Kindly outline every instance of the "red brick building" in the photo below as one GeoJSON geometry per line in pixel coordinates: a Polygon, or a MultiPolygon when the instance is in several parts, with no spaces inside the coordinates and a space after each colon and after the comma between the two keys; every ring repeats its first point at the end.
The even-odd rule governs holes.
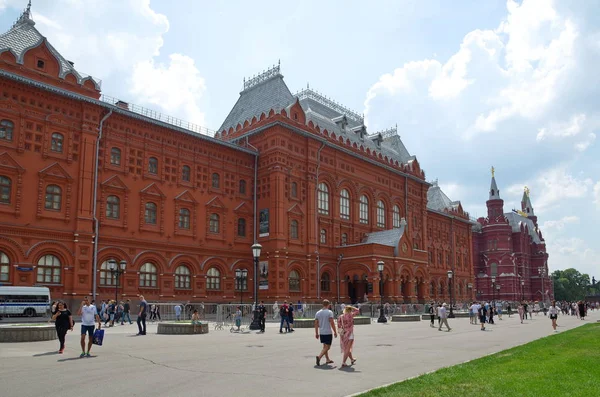
{"type": "Polygon", "coordinates": [[[11,285],[49,285],[54,296],[69,298],[96,292],[100,298],[114,296],[115,279],[107,269],[107,260],[127,261],[119,292],[123,298],[143,294],[151,300],[237,301],[240,293],[234,276],[237,269],[248,269],[249,278],[242,287],[247,301],[253,292],[252,242],[258,241],[263,247],[260,265],[260,298],[268,301],[287,299],[312,301],[323,298],[357,301],[379,297],[377,261],[385,262],[383,292],[387,300],[399,302],[421,302],[431,298],[448,300],[447,269],[454,270],[456,301],[471,299],[473,280],[471,222],[459,203],[449,200],[436,184],[428,183],[415,156],[410,155],[394,129],[369,134],[361,116],[307,88],[294,96],[285,84],[278,65],[247,82],[226,120],[216,133],[101,95],[99,81],[78,72],[37,30],[27,9],[12,28],[0,36],[0,283],[11,285]]]}
{"type": "Polygon", "coordinates": [[[478,223],[474,228],[474,259],[476,275],[476,293],[478,298],[484,300],[498,299],[515,301],[523,299],[548,302],[554,295],[552,280],[548,272],[546,246],[542,233],[538,226],[537,217],[532,206],[528,188],[525,188],[521,203],[521,210],[506,211],[493,173],[487,204],[488,214],[487,218],[479,218],[478,223]]]}

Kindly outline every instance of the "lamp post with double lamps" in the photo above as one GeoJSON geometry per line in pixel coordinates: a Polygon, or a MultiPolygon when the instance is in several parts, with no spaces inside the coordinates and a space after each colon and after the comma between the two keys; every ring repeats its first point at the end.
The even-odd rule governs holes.
{"type": "Polygon", "coordinates": [[[260,256],[262,247],[259,243],[256,243],[251,246],[254,262],[254,303],[253,320],[249,327],[250,330],[260,330],[260,323],[258,307],[258,291],[259,285],[258,281],[259,271],[258,269],[260,256]]]}
{"type": "Polygon", "coordinates": [[[524,301],[524,284],[525,284],[524,280],[521,280],[521,301],[524,301]]]}
{"type": "Polygon", "coordinates": [[[384,263],[383,261],[379,261],[377,262],[377,266],[379,273],[379,279],[380,301],[380,313],[379,317],[377,321],[379,323],[387,323],[387,320],[384,314],[383,303],[383,277],[384,263]]]}
{"type": "Polygon", "coordinates": [[[492,292],[493,296],[492,303],[492,307],[494,307],[495,303],[495,290],[496,284],[495,286],[496,277],[494,276],[491,277],[492,283],[492,292]]]}
{"type": "Polygon", "coordinates": [[[235,275],[237,284],[238,285],[238,289],[240,292],[240,305],[244,304],[243,303],[243,292],[245,288],[244,287],[246,283],[247,279],[247,275],[248,273],[247,269],[236,269],[235,275]]]}
{"type": "Polygon", "coordinates": [[[127,263],[125,260],[121,260],[118,264],[116,260],[112,259],[108,261],[108,268],[111,273],[111,275],[115,280],[115,303],[119,302],[118,301],[118,297],[119,279],[120,277],[125,271],[127,263]]]}
{"type": "Polygon", "coordinates": [[[453,312],[453,289],[454,291],[453,284],[453,271],[448,269],[447,274],[449,280],[450,294],[450,312],[448,317],[451,318],[455,318],[455,316],[453,312]]]}
{"type": "Polygon", "coordinates": [[[545,267],[541,266],[543,267],[538,267],[538,272],[541,278],[542,284],[542,302],[545,308],[545,295],[544,284],[544,280],[546,273],[545,267]]]}

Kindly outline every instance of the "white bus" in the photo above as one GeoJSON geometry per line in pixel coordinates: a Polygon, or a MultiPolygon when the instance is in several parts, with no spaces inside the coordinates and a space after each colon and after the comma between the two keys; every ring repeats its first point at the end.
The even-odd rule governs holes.
{"type": "Polygon", "coordinates": [[[49,314],[51,309],[50,290],[46,287],[24,287],[0,286],[0,317],[11,316],[26,316],[30,317],[39,316],[45,316],[49,314]]]}

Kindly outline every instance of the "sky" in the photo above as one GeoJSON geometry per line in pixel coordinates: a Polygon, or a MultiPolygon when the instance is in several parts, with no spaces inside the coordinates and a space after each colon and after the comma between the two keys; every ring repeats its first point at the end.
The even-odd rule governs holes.
{"type": "MultiPolygon", "coordinates": [[[[493,165],[506,212],[519,207],[524,187],[529,186],[531,200],[548,247],[550,271],[572,267],[600,278],[600,247],[597,229],[600,218],[600,151],[596,140],[600,127],[600,0],[568,0],[480,0],[328,1],[277,2],[273,1],[125,0],[33,0],[32,13],[37,28],[80,71],[101,79],[103,93],[214,129],[219,127],[239,96],[244,80],[279,62],[289,90],[296,92],[310,84],[311,88],[364,115],[370,133],[396,126],[409,152],[416,155],[429,181],[438,180],[442,189],[475,217],[485,216],[491,175],[493,165]]],[[[0,30],[8,30],[26,5],[26,0],[0,0],[0,30]]]]}

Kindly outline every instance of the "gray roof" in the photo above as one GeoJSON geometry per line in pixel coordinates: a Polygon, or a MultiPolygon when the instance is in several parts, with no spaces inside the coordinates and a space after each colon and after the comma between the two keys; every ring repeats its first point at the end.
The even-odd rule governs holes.
{"type": "Polygon", "coordinates": [[[512,228],[512,232],[520,232],[520,228],[521,224],[527,225],[529,232],[530,236],[531,236],[534,243],[538,244],[542,243],[537,232],[536,233],[536,228],[534,222],[530,219],[522,216],[517,213],[513,212],[509,212],[504,214],[512,228]]]}
{"type": "Polygon", "coordinates": [[[97,89],[99,89],[99,82],[88,76],[84,76],[76,71],[71,63],[60,54],[35,27],[35,22],[31,19],[30,4],[10,30],[0,35],[0,53],[10,51],[15,57],[17,63],[23,64],[25,55],[28,50],[37,47],[45,42],[48,48],[58,62],[59,66],[59,77],[63,79],[70,73],[74,75],[77,79],[79,84],[81,84],[88,79],[95,83],[97,89]]]}
{"type": "Polygon", "coordinates": [[[240,93],[240,96],[218,131],[228,130],[232,127],[235,129],[238,124],[243,124],[246,120],[250,121],[254,117],[259,118],[262,113],[268,114],[272,108],[277,112],[287,107],[295,101],[294,97],[283,80],[283,76],[278,73],[267,79],[247,88],[240,93]]]}
{"type": "Polygon", "coordinates": [[[438,211],[442,211],[445,209],[457,209],[460,204],[460,201],[452,201],[441,189],[438,184],[437,180],[432,182],[428,190],[427,195],[428,200],[427,204],[427,208],[438,211]]]}
{"type": "Polygon", "coordinates": [[[405,221],[401,223],[401,227],[382,231],[374,232],[366,234],[366,237],[363,239],[362,244],[377,244],[394,247],[394,254],[398,256],[398,246],[405,229],[406,223],[405,221]]]}
{"type": "Polygon", "coordinates": [[[491,185],[489,195],[489,200],[498,199],[500,199],[500,193],[495,180],[495,177],[492,176],[491,185]]]}

